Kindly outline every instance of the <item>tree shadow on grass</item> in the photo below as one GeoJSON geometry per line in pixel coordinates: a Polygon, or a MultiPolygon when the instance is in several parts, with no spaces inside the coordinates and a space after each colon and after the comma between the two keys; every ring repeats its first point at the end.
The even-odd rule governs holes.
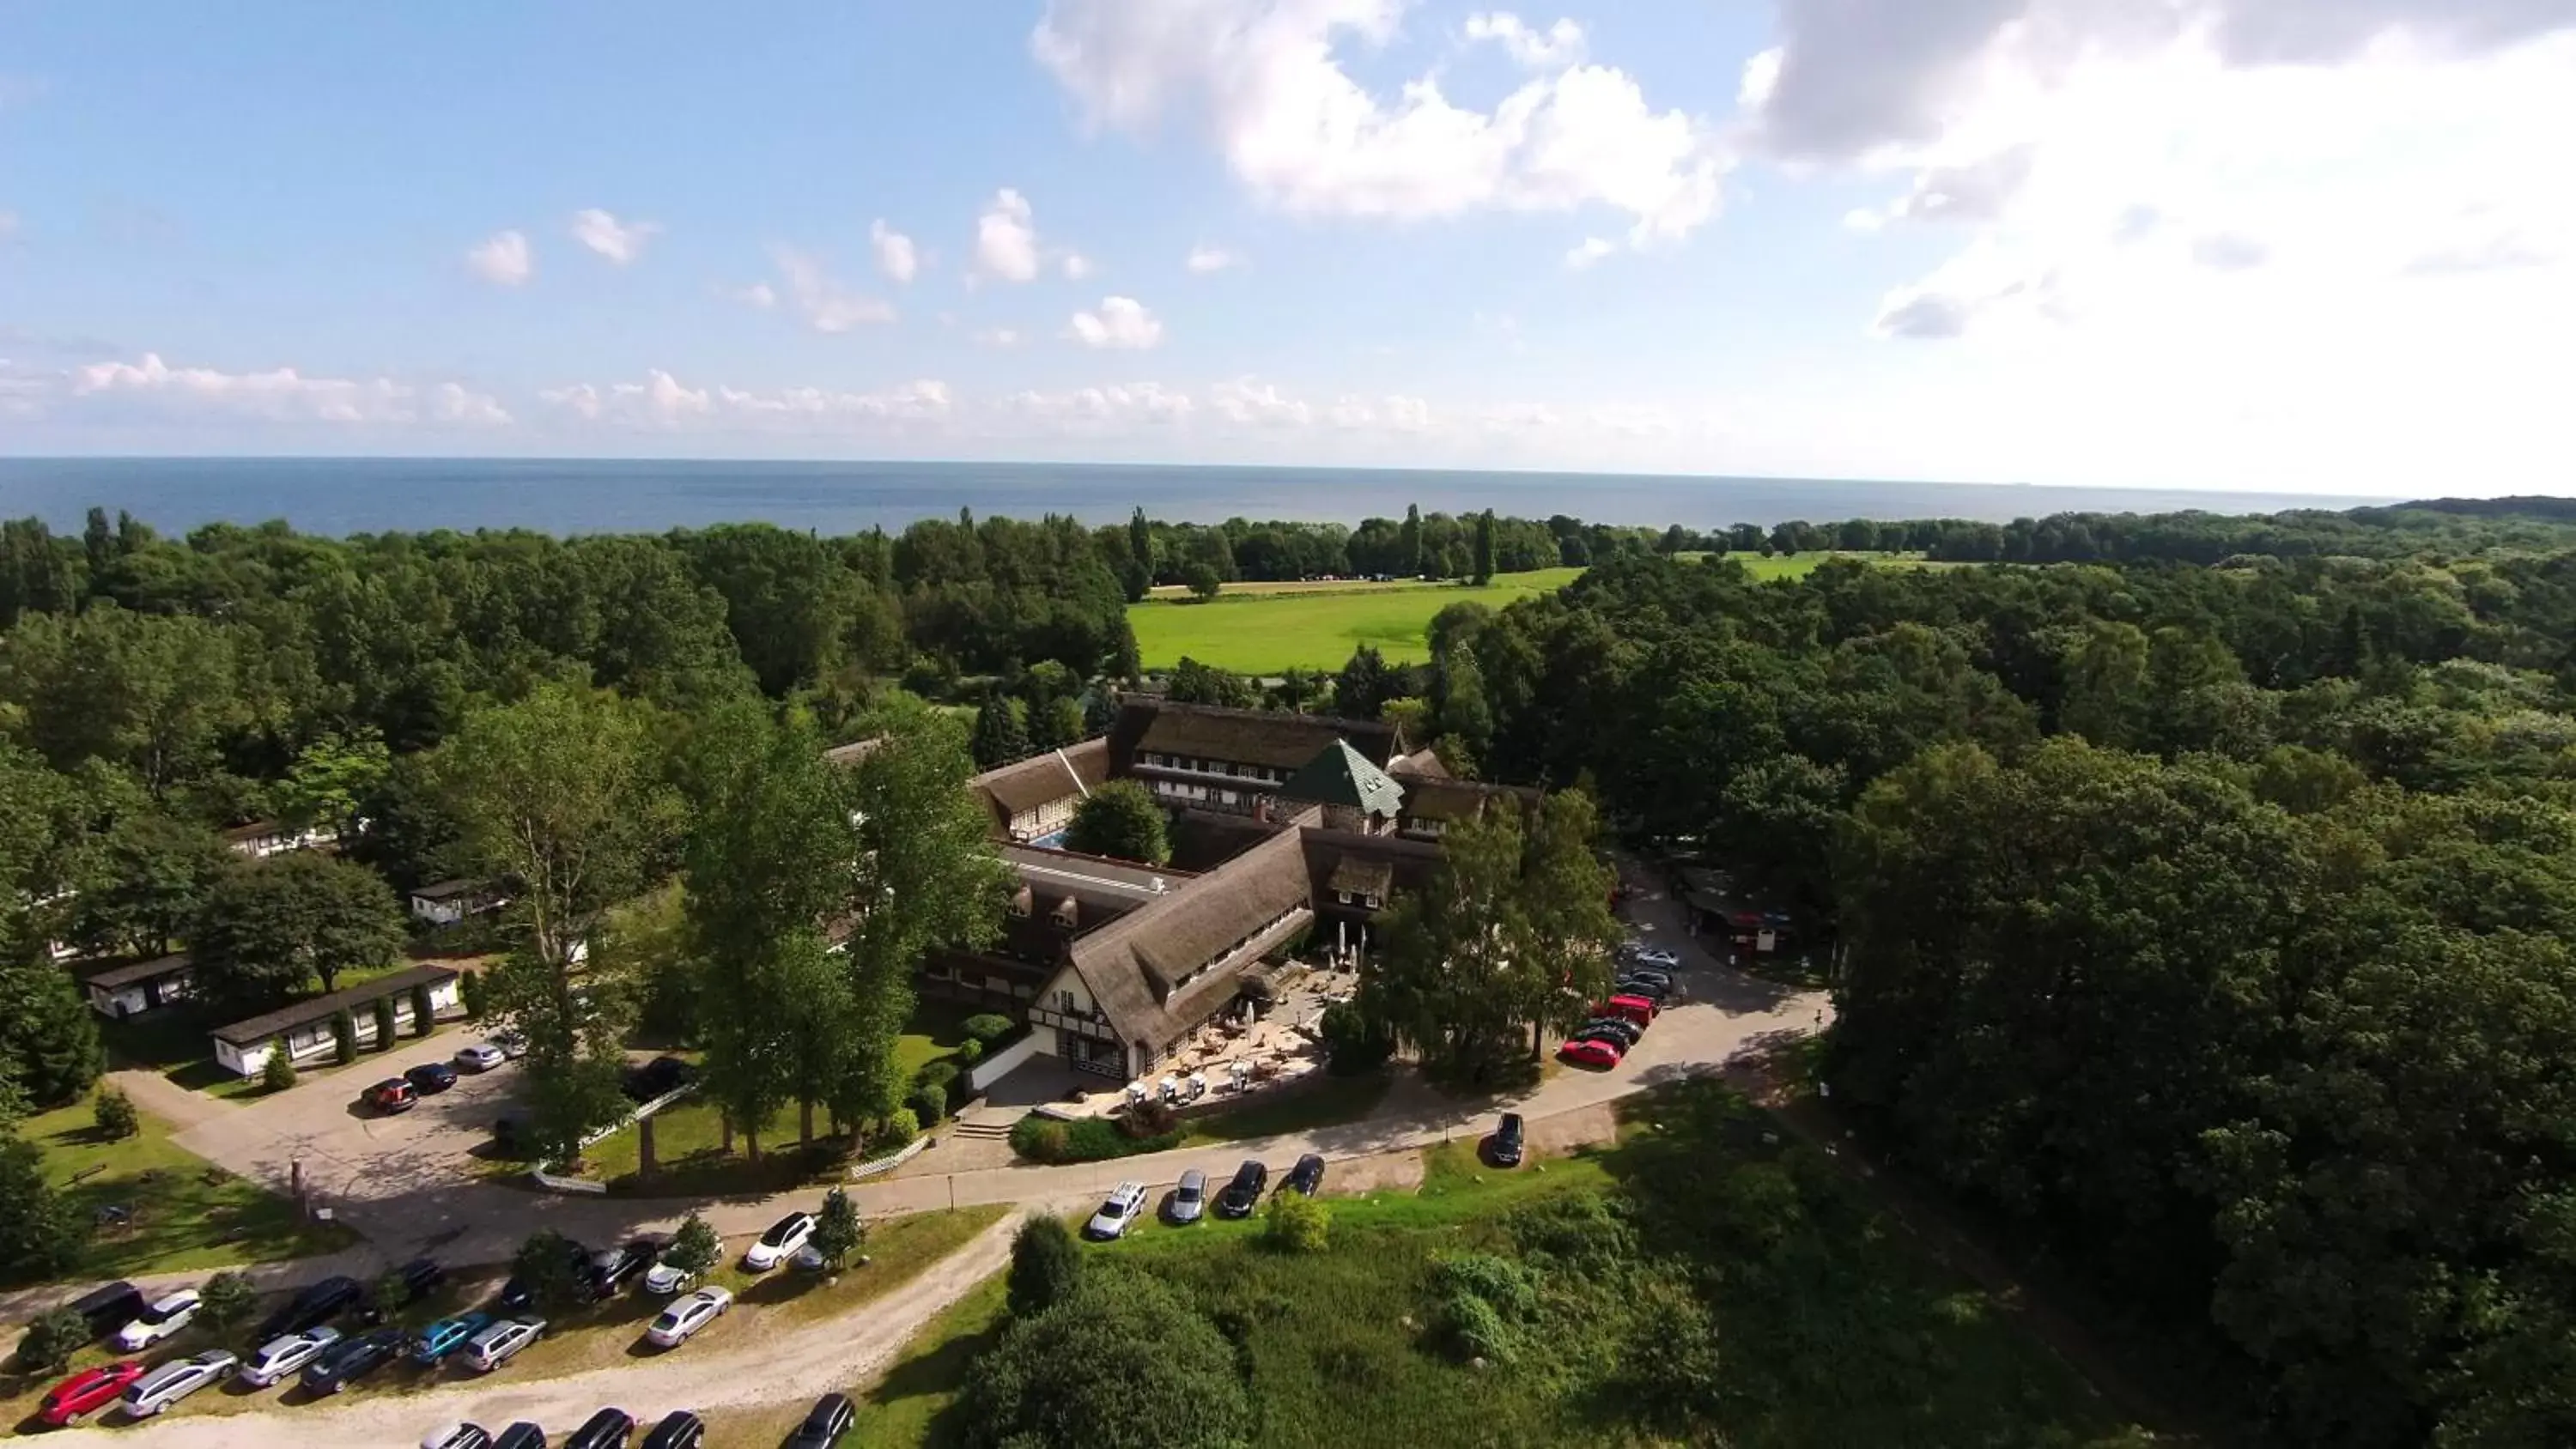
{"type": "Polygon", "coordinates": [[[998,1342],[1010,1321],[1004,1316],[981,1331],[952,1338],[930,1353],[897,1363],[864,1396],[865,1402],[879,1409],[890,1409],[903,1401],[919,1397],[948,1396],[950,1400],[925,1422],[924,1449],[943,1449],[961,1442],[968,1414],[961,1392],[974,1362],[998,1342]]]}

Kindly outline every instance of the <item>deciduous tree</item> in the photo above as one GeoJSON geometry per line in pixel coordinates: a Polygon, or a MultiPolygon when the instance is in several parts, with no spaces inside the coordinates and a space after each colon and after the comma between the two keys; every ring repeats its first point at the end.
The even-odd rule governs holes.
{"type": "Polygon", "coordinates": [[[1096,787],[1076,808],[1065,835],[1065,848],[1073,851],[1159,865],[1170,859],[1164,809],[1143,786],[1129,780],[1114,780],[1096,787]]]}
{"type": "Polygon", "coordinates": [[[231,865],[209,891],[192,934],[195,969],[206,990],[237,1009],[253,1009],[286,1001],[313,978],[332,991],[342,969],[383,965],[397,958],[405,940],[404,913],[389,887],[371,871],[320,851],[295,851],[231,865]]]}

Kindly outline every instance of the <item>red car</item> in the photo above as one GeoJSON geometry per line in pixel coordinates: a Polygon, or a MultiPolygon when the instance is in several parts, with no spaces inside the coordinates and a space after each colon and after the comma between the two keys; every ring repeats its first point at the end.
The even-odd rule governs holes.
{"type": "Polygon", "coordinates": [[[146,1372],[142,1362],[127,1360],[89,1368],[69,1376],[44,1395],[39,1405],[39,1417],[45,1424],[58,1427],[76,1424],[86,1417],[113,1404],[125,1390],[146,1372]]]}
{"type": "Polygon", "coordinates": [[[417,1104],[418,1094],[412,1083],[401,1078],[392,1078],[377,1083],[367,1088],[363,1096],[367,1104],[382,1114],[393,1114],[409,1110],[417,1104]]]}
{"type": "Polygon", "coordinates": [[[1606,1070],[1618,1064],[1623,1054],[1613,1042],[1596,1039],[1566,1041],[1557,1052],[1558,1059],[1569,1064],[1606,1070]]]}

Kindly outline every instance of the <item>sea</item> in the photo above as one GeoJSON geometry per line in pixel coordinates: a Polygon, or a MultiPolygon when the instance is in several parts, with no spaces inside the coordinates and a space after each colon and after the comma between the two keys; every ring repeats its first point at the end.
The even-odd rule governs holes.
{"type": "Polygon", "coordinates": [[[2392,499],[2289,494],[1743,477],[1220,466],[945,462],[159,457],[153,458],[0,458],[0,517],[38,517],[57,530],[78,530],[90,506],[125,511],[165,532],[184,532],[214,521],[247,525],[282,519],[304,532],[330,536],[391,531],[527,529],[556,534],[643,532],[755,520],[830,535],[900,528],[927,516],[1068,514],[1090,525],[1124,521],[1135,507],[1160,520],[1210,522],[1233,518],[1347,522],[1402,515],[1408,504],[1458,515],[1490,508],[1504,516],[1572,515],[1590,522],[1660,527],[1679,522],[1697,531],[1738,523],[1943,517],[1999,522],[2066,511],[2155,512],[2196,509],[2228,513],[2347,507],[2392,499]]]}

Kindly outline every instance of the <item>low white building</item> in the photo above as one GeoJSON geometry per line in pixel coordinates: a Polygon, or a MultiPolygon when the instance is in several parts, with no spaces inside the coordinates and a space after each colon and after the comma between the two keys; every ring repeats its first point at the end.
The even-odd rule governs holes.
{"type": "Polygon", "coordinates": [[[419,887],[410,892],[409,907],[413,917],[435,926],[458,925],[473,915],[496,909],[507,903],[496,893],[480,883],[461,879],[444,881],[419,887]]]}
{"type": "Polygon", "coordinates": [[[273,1051],[284,1050],[298,1066],[326,1057],[334,1050],[333,1018],[345,1009],[351,1016],[359,1046],[370,1047],[376,1042],[375,1004],[379,1000],[391,1000],[397,1035],[410,1035],[416,1031],[413,999],[415,988],[426,986],[434,1020],[462,1015],[461,973],[453,967],[423,964],[216,1029],[212,1034],[215,1057],[224,1067],[243,1077],[259,1076],[273,1051]]]}
{"type": "Polygon", "coordinates": [[[142,1015],[195,995],[192,958],[184,952],[151,959],[118,963],[84,973],[81,979],[85,998],[93,1009],[112,1020],[142,1015]]]}

